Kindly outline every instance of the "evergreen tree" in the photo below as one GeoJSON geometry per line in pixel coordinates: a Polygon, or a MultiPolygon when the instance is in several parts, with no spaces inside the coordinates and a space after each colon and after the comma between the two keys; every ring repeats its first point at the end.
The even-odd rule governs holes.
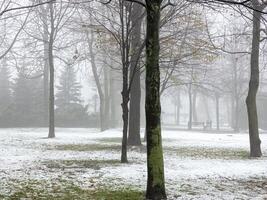
{"type": "Polygon", "coordinates": [[[65,65],[63,70],[62,70],[59,82],[59,86],[56,87],[58,91],[56,95],[56,106],[59,108],[63,106],[64,107],[70,104],[79,104],[82,102],[81,99],[81,86],[76,80],[76,75],[75,70],[73,65],[69,64],[68,64],[66,65],[65,65]]]}
{"type": "Polygon", "coordinates": [[[5,61],[4,61],[0,69],[0,109],[1,107],[0,111],[4,111],[2,110],[6,108],[10,105],[11,99],[11,89],[10,74],[5,61]]]}
{"type": "Polygon", "coordinates": [[[58,91],[56,95],[56,99],[55,104],[57,108],[56,109],[56,124],[59,126],[66,126],[73,127],[88,126],[88,121],[87,108],[82,105],[81,94],[81,85],[77,82],[76,78],[76,74],[74,66],[71,64],[66,64],[61,72],[60,80],[59,81],[59,85],[56,87],[58,91]]]}
{"type": "Polygon", "coordinates": [[[34,79],[28,79],[22,74],[24,73],[19,73],[18,76],[15,81],[14,90],[14,100],[13,98],[14,104],[14,109],[13,113],[16,124],[13,125],[18,126],[40,126],[43,120],[43,102],[41,94],[42,94],[42,79],[38,78],[34,79]]]}
{"type": "Polygon", "coordinates": [[[3,125],[7,126],[7,122],[9,121],[10,114],[10,110],[12,106],[11,86],[10,77],[10,73],[8,69],[6,61],[4,59],[1,66],[0,67],[0,123],[2,127],[3,125]]]}

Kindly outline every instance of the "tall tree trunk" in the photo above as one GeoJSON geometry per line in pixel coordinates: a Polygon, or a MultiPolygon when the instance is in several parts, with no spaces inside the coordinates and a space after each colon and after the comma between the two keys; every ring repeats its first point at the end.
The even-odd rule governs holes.
{"type": "Polygon", "coordinates": [[[216,107],[216,120],[217,130],[221,129],[220,128],[220,124],[219,111],[219,94],[216,93],[215,95],[216,107]]]}
{"type": "Polygon", "coordinates": [[[116,75],[112,69],[110,72],[110,85],[109,89],[110,97],[110,117],[109,115],[110,121],[110,127],[113,128],[117,127],[118,126],[118,122],[120,118],[121,115],[119,114],[120,112],[118,108],[119,106],[118,102],[119,102],[117,98],[118,98],[119,95],[117,94],[118,88],[116,81],[116,75]]]}
{"type": "Polygon", "coordinates": [[[130,145],[137,146],[141,145],[140,130],[140,104],[141,98],[140,71],[139,60],[141,53],[140,55],[141,47],[141,34],[142,16],[141,18],[143,7],[138,4],[133,4],[132,17],[131,19],[132,23],[132,36],[131,40],[132,52],[130,64],[130,80],[131,84],[130,93],[130,106],[129,125],[129,129],[128,144],[130,145]]]}
{"type": "Polygon", "coordinates": [[[176,110],[176,125],[180,125],[180,108],[181,104],[180,93],[180,89],[178,89],[177,95],[176,110]]]}
{"type": "Polygon", "coordinates": [[[195,88],[193,90],[193,96],[192,105],[192,109],[193,121],[197,122],[198,121],[197,110],[196,106],[197,102],[197,92],[195,88]]]}
{"type": "Polygon", "coordinates": [[[128,79],[129,63],[129,52],[128,39],[128,35],[129,27],[126,25],[126,28],[125,25],[129,23],[125,21],[125,14],[127,15],[129,11],[129,7],[126,5],[124,0],[120,0],[119,2],[120,8],[120,18],[122,27],[121,30],[121,42],[122,40],[121,46],[122,52],[121,56],[122,66],[123,85],[121,94],[122,96],[122,103],[121,105],[122,109],[123,129],[121,156],[121,161],[122,163],[126,163],[128,162],[127,157],[127,138],[129,118],[129,112],[128,108],[129,98],[128,79]]]}
{"type": "Polygon", "coordinates": [[[160,93],[160,80],[159,57],[160,46],[159,41],[159,29],[161,4],[162,0],[146,0],[147,10],[147,27],[146,50],[146,121],[147,143],[147,169],[148,175],[147,184],[146,199],[159,200],[166,199],[165,185],[164,174],[164,165],[162,145],[161,128],[161,116],[160,93]]]}
{"type": "MultiPolygon", "coordinates": [[[[128,122],[128,111],[129,113],[128,106],[128,93],[127,95],[124,88],[123,90],[122,93],[122,97],[123,101],[121,105],[122,106],[122,110],[123,126],[123,135],[122,140],[121,157],[121,163],[126,163],[128,162],[127,155],[127,140],[128,122]]],[[[127,87],[128,90],[128,87],[126,86],[123,88],[127,87]]]]}
{"type": "MultiPolygon", "coordinates": [[[[254,10],[253,13],[253,37],[252,42],[251,63],[251,70],[249,86],[248,95],[246,99],[247,108],[248,116],[249,131],[250,147],[250,156],[253,157],[258,157],[262,156],[261,147],[261,141],[259,137],[258,124],[257,108],[256,103],[256,97],[259,85],[259,59],[260,37],[260,25],[261,13],[254,10]]],[[[257,3],[253,0],[254,8],[258,8],[257,3]]]]}
{"type": "Polygon", "coordinates": [[[104,103],[105,101],[104,106],[104,120],[103,118],[104,122],[103,121],[104,125],[104,129],[107,130],[109,127],[109,120],[110,122],[109,118],[110,114],[109,116],[110,109],[109,104],[110,106],[109,90],[109,82],[110,84],[109,77],[108,72],[109,72],[107,68],[107,66],[105,66],[104,71],[104,103]]]}
{"type": "MultiPolygon", "coordinates": [[[[43,125],[46,126],[48,125],[48,118],[49,104],[48,106],[49,98],[49,61],[48,63],[49,56],[47,55],[48,49],[49,48],[45,47],[44,50],[45,51],[44,56],[45,56],[44,61],[44,67],[43,74],[44,72],[43,83],[43,100],[44,118],[43,125]]],[[[43,44],[46,46],[48,46],[49,45],[43,44]]],[[[48,42],[43,42],[46,43],[48,42]]]]}
{"type": "Polygon", "coordinates": [[[97,72],[97,68],[95,58],[95,54],[93,48],[94,37],[94,33],[92,30],[90,34],[91,37],[89,37],[89,33],[87,33],[87,40],[89,49],[90,57],[90,61],[94,78],[96,85],[99,98],[99,112],[100,130],[102,131],[106,131],[104,123],[105,116],[105,112],[104,108],[105,106],[104,97],[105,99],[104,95],[100,81],[99,76],[97,72]]]}
{"type": "Polygon", "coordinates": [[[208,102],[208,100],[206,96],[204,94],[203,96],[203,102],[206,114],[207,119],[206,120],[210,121],[211,120],[209,107],[208,102]]]}
{"type": "Polygon", "coordinates": [[[43,80],[43,110],[44,114],[43,116],[44,118],[43,125],[46,126],[48,125],[48,121],[49,101],[49,52],[49,41],[48,22],[48,14],[47,16],[48,7],[44,7],[44,5],[42,5],[41,7],[40,5],[41,11],[41,16],[43,24],[43,37],[44,55],[44,67],[43,71],[44,75],[43,80]]]}
{"type": "Polygon", "coordinates": [[[188,129],[191,130],[192,128],[192,119],[193,118],[192,114],[193,116],[192,112],[193,108],[192,107],[192,84],[189,84],[188,92],[189,102],[189,116],[188,125],[188,129]]]}
{"type": "Polygon", "coordinates": [[[234,96],[232,93],[231,98],[231,103],[230,101],[231,105],[231,120],[230,118],[231,122],[231,127],[234,131],[235,129],[235,103],[234,96]]]}
{"type": "Polygon", "coordinates": [[[234,130],[235,132],[239,132],[240,127],[239,122],[239,116],[240,118],[239,111],[239,102],[238,85],[239,83],[238,78],[237,71],[238,73],[237,66],[238,58],[236,57],[234,57],[234,85],[233,83],[234,91],[234,130]]]}
{"type": "Polygon", "coordinates": [[[236,95],[235,100],[235,121],[234,130],[235,132],[239,132],[240,130],[240,122],[239,124],[240,118],[239,120],[240,116],[239,110],[240,112],[239,105],[239,99],[236,95]]]}
{"type": "Polygon", "coordinates": [[[54,21],[53,2],[51,2],[50,4],[49,2],[50,18],[51,30],[50,34],[49,43],[49,61],[50,83],[49,92],[50,90],[49,99],[49,131],[48,138],[54,138],[55,136],[55,126],[54,107],[54,61],[53,52],[54,36],[55,32],[54,21]]]}

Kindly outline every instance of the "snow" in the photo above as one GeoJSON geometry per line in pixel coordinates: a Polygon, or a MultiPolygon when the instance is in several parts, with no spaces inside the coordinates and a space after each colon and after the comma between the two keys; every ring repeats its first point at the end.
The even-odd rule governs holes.
{"type": "MultiPolygon", "coordinates": [[[[116,188],[131,186],[144,191],[146,186],[146,156],[144,151],[145,147],[140,150],[131,148],[128,153],[129,164],[122,164],[118,163],[109,165],[105,164],[98,169],[88,168],[79,169],[75,168],[66,169],[58,168],[49,169],[44,163],[49,161],[72,160],[120,160],[120,149],[112,148],[120,145],[121,130],[117,129],[110,130],[103,132],[99,132],[95,129],[67,129],[61,128],[56,130],[56,139],[46,139],[47,129],[35,128],[32,129],[0,129],[0,193],[7,193],[6,185],[11,180],[27,180],[31,179],[44,180],[51,180],[59,178],[73,181],[81,186],[86,187],[93,182],[97,185],[105,185],[116,188]],[[108,149],[87,151],[63,150],[56,149],[57,146],[64,145],[107,145],[112,146],[108,149]],[[116,139],[111,142],[108,140],[113,138],[116,139]]],[[[166,188],[170,199],[233,199],[237,196],[244,199],[262,199],[267,198],[267,191],[266,187],[259,191],[254,188],[248,188],[245,182],[267,180],[267,134],[261,134],[262,148],[264,154],[263,158],[253,159],[237,157],[225,157],[220,154],[220,150],[229,152],[240,151],[249,151],[248,133],[222,133],[218,134],[212,133],[182,131],[174,130],[162,130],[163,140],[165,167],[166,188]],[[210,152],[214,150],[219,152],[212,157],[206,156],[204,154],[206,150],[210,152]],[[182,152],[183,149],[190,151],[192,150],[192,155],[182,152]]]]}

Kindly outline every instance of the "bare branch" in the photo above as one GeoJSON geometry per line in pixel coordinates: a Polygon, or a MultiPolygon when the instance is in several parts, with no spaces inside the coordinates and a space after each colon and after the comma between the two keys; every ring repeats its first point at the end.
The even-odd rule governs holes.
{"type": "Polygon", "coordinates": [[[31,8],[38,7],[38,6],[53,2],[56,2],[56,0],[50,0],[48,1],[32,5],[26,6],[17,7],[8,9],[7,8],[5,9],[1,12],[0,11],[0,16],[1,16],[6,13],[11,11],[20,10],[31,8]]]}

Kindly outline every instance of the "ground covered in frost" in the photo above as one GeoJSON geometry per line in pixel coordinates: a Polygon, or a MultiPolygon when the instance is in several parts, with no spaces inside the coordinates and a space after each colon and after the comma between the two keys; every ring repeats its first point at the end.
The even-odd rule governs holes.
{"type": "MultiPolygon", "coordinates": [[[[120,164],[120,147],[121,129],[102,132],[92,129],[57,129],[55,139],[46,139],[47,129],[0,129],[0,199],[12,200],[21,199],[54,199],[58,200],[87,199],[105,199],[136,200],[143,199],[146,185],[146,157],[145,144],[140,147],[130,147],[128,153],[129,164],[120,164]]],[[[166,187],[169,199],[251,199],[256,200],[267,199],[267,134],[261,134],[263,152],[264,156],[258,159],[249,159],[249,147],[248,134],[222,133],[217,134],[213,133],[195,132],[176,130],[163,130],[163,139],[166,187]]]]}

